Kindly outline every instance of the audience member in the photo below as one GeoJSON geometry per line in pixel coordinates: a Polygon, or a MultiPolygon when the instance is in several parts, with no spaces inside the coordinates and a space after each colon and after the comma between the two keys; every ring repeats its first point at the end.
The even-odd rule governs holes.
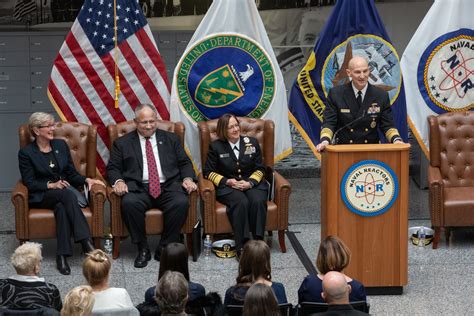
{"type": "Polygon", "coordinates": [[[88,316],[92,315],[92,309],[94,305],[95,300],[92,288],[86,285],[81,285],[83,286],[78,286],[69,291],[65,296],[63,309],[61,311],[61,316],[88,316]]]}
{"type": "Polygon", "coordinates": [[[184,310],[188,297],[188,283],[183,275],[179,272],[171,271],[167,271],[158,282],[156,293],[156,299],[160,308],[162,316],[171,315],[187,315],[184,310]]]}
{"type": "Polygon", "coordinates": [[[59,291],[55,285],[45,282],[44,278],[39,277],[40,267],[42,258],[41,251],[41,244],[31,242],[27,242],[17,248],[11,257],[11,263],[16,270],[16,274],[6,279],[0,280],[0,305],[10,309],[37,309],[45,307],[54,309],[60,311],[62,307],[61,297],[59,291]]]}
{"type": "Polygon", "coordinates": [[[271,277],[270,249],[264,241],[258,240],[251,240],[245,244],[239,263],[239,268],[238,275],[236,279],[236,284],[228,289],[225,294],[224,305],[243,305],[247,290],[255,283],[262,283],[271,287],[279,304],[283,304],[287,303],[287,299],[283,283],[273,282],[271,277]]]}
{"type": "Polygon", "coordinates": [[[264,178],[265,170],[262,159],[262,153],[256,137],[241,136],[240,123],[236,116],[232,114],[224,114],[218,119],[216,132],[219,138],[210,144],[207,159],[203,169],[204,177],[213,182],[216,188],[216,196],[217,200],[227,206],[227,214],[233,229],[237,252],[239,258],[244,244],[250,237],[250,231],[255,239],[262,240],[264,236],[267,210],[268,185],[264,178]]]}
{"type": "MultiPolygon", "coordinates": [[[[102,181],[82,176],[75,168],[68,145],[63,139],[54,139],[55,124],[53,116],[49,113],[35,112],[29,117],[29,124],[30,134],[34,137],[34,141],[20,150],[18,154],[20,172],[22,181],[29,191],[28,195],[30,207],[54,209],[56,225],[57,255],[56,260],[57,268],[62,275],[70,275],[70,268],[66,258],[72,255],[73,251],[71,241],[72,236],[75,242],[80,242],[85,253],[92,251],[94,247],[91,241],[91,235],[89,226],[79,204],[79,197],[83,198],[76,188],[86,184],[90,188],[96,184],[105,185],[102,181]]],[[[84,198],[81,204],[87,203],[84,198]]]]}
{"type": "Polygon", "coordinates": [[[107,168],[107,175],[115,193],[122,197],[121,202],[122,216],[132,239],[132,243],[137,245],[138,254],[134,262],[135,268],[144,268],[151,259],[145,228],[145,213],[149,208],[157,207],[163,211],[164,229],[158,246],[155,252],[154,259],[160,261],[162,249],[169,243],[179,241],[181,229],[186,220],[189,207],[188,194],[198,189],[195,180],[196,176],[192,164],[176,134],[158,129],[158,112],[154,106],[146,104],[135,107],[135,117],[136,131],[127,134],[119,138],[114,142],[107,168]]]}
{"type": "MultiPolygon", "coordinates": [[[[308,275],[303,281],[298,291],[298,302],[323,302],[321,295],[322,291],[322,281],[325,274],[331,271],[342,272],[350,264],[351,252],[341,239],[335,236],[328,236],[321,242],[317,257],[316,265],[319,273],[316,275],[308,275]]],[[[352,290],[349,297],[350,301],[365,301],[366,297],[365,288],[360,282],[345,275],[347,283],[351,286],[352,290]]]]}
{"type": "Polygon", "coordinates": [[[111,309],[118,309],[122,308],[124,309],[135,308],[128,293],[125,288],[119,288],[109,287],[110,270],[112,264],[110,258],[101,249],[96,249],[87,255],[83,263],[83,275],[91,287],[94,293],[95,301],[93,309],[93,312],[111,309]]]}
{"type": "MultiPolygon", "coordinates": [[[[188,294],[189,298],[188,301],[192,301],[200,297],[205,296],[205,288],[201,284],[190,281],[188,263],[188,252],[185,246],[180,243],[170,243],[163,249],[159,269],[158,282],[167,270],[174,271],[182,273],[185,278],[188,282],[189,293],[188,294]]],[[[148,289],[145,294],[145,302],[155,302],[156,285],[148,289]]]]}
{"type": "Polygon", "coordinates": [[[329,304],[327,312],[322,313],[318,314],[323,316],[354,315],[352,316],[361,315],[368,315],[366,313],[356,310],[350,305],[349,300],[349,294],[352,288],[347,283],[345,275],[339,272],[335,271],[330,271],[324,275],[323,282],[323,293],[321,293],[322,298],[329,304]]]}
{"type": "Polygon", "coordinates": [[[250,287],[245,296],[244,303],[243,312],[243,316],[252,316],[256,315],[263,316],[280,316],[278,304],[275,296],[272,289],[268,286],[262,283],[255,283],[250,287]]]}

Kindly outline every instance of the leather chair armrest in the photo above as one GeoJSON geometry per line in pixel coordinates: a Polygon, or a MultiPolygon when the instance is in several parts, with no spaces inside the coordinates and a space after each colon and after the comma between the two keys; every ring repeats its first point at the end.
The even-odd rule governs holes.
{"type": "Polygon", "coordinates": [[[432,224],[435,227],[440,227],[444,226],[443,220],[444,218],[444,210],[443,206],[444,196],[444,185],[439,167],[434,167],[430,165],[428,168],[429,197],[429,206],[432,224]]]}
{"type": "Polygon", "coordinates": [[[16,233],[17,239],[22,240],[27,240],[29,235],[28,228],[28,214],[29,210],[28,197],[28,190],[26,186],[20,181],[18,181],[12,191],[11,200],[15,208],[16,229],[16,233]]]}
{"type": "Polygon", "coordinates": [[[185,233],[188,234],[192,233],[195,223],[196,225],[197,219],[197,209],[198,191],[194,191],[189,194],[189,208],[187,218],[183,228],[185,233]]]}
{"type": "Polygon", "coordinates": [[[198,178],[199,191],[202,203],[201,204],[201,217],[204,223],[204,232],[212,234],[216,229],[216,214],[215,209],[216,205],[215,190],[214,184],[209,180],[205,179],[201,173],[198,178]]]}
{"type": "Polygon", "coordinates": [[[96,184],[91,187],[90,193],[90,206],[93,218],[93,224],[91,233],[93,238],[103,238],[104,234],[104,206],[107,195],[106,194],[106,189],[103,185],[96,184]]]}
{"type": "Polygon", "coordinates": [[[278,216],[279,216],[278,220],[279,230],[286,229],[288,228],[288,222],[289,202],[289,198],[291,191],[291,185],[288,180],[281,176],[278,172],[274,171],[274,201],[278,208],[278,216]]]}
{"type": "Polygon", "coordinates": [[[431,184],[436,185],[434,184],[443,186],[444,185],[442,179],[441,172],[439,167],[434,167],[430,165],[429,167],[428,165],[428,181],[431,186],[431,184]]]}
{"type": "Polygon", "coordinates": [[[114,237],[122,237],[126,236],[123,226],[124,226],[121,213],[121,197],[116,194],[115,193],[109,184],[106,189],[107,191],[107,196],[110,203],[110,212],[111,232],[114,237]]]}

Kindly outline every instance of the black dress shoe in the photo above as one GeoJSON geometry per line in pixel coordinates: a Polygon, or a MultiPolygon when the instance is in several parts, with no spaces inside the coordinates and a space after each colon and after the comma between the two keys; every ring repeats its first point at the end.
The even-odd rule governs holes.
{"type": "Polygon", "coordinates": [[[84,255],[91,252],[96,249],[92,243],[92,241],[89,238],[82,240],[81,243],[84,255]]]}
{"type": "Polygon", "coordinates": [[[57,268],[61,274],[66,275],[70,275],[71,272],[70,267],[67,261],[66,256],[62,255],[57,255],[56,260],[57,268]]]}
{"type": "Polygon", "coordinates": [[[134,267],[138,268],[142,268],[147,266],[149,260],[150,262],[151,258],[151,254],[149,249],[147,248],[145,248],[141,250],[140,249],[137,256],[134,262],[134,267]]]}

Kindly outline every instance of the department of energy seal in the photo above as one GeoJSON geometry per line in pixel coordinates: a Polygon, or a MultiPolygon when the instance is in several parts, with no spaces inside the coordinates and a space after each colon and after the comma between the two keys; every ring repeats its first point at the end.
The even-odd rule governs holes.
{"type": "Polygon", "coordinates": [[[194,122],[204,121],[217,118],[226,113],[232,113],[238,116],[245,116],[259,118],[263,116],[269,108],[274,98],[276,91],[276,80],[274,68],[271,60],[264,49],[254,40],[239,34],[213,34],[197,42],[185,52],[180,61],[176,73],[176,85],[178,98],[184,110],[194,122]]]}
{"type": "Polygon", "coordinates": [[[344,202],[350,211],[363,216],[375,216],[385,213],[392,205],[398,195],[398,181],[394,173],[390,167],[384,163],[376,160],[365,160],[352,165],[345,174],[340,185],[341,194],[344,202]]]}
{"type": "Polygon", "coordinates": [[[335,86],[348,83],[350,80],[346,72],[350,59],[354,56],[361,56],[366,58],[370,71],[369,82],[373,85],[378,87],[388,92],[390,100],[390,105],[394,103],[398,97],[401,88],[402,80],[399,58],[393,46],[387,41],[381,37],[371,34],[358,34],[348,38],[343,42],[336,46],[327,57],[323,65],[321,83],[325,96],[327,96],[330,89],[335,86]]]}
{"type": "Polygon", "coordinates": [[[418,65],[417,74],[418,87],[423,98],[427,105],[435,112],[439,114],[449,112],[471,110],[474,106],[474,63],[474,30],[470,29],[459,29],[459,30],[444,34],[436,39],[426,48],[421,57],[418,65]]]}

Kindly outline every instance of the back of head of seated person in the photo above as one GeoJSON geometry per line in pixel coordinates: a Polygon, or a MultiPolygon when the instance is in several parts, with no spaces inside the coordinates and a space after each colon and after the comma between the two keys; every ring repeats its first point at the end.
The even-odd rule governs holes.
{"type": "Polygon", "coordinates": [[[340,272],[344,276],[347,283],[353,288],[350,297],[351,301],[357,301],[366,300],[365,288],[361,283],[344,274],[343,272],[350,263],[351,257],[351,251],[343,241],[343,240],[336,236],[328,236],[323,240],[321,242],[316,261],[316,266],[319,272],[317,276],[311,275],[307,276],[302,283],[298,291],[298,299],[299,303],[307,301],[308,302],[323,302],[321,297],[322,289],[322,281],[324,276],[328,273],[332,271],[340,272]]]}
{"type": "Polygon", "coordinates": [[[82,285],[74,288],[67,293],[64,299],[64,305],[61,311],[61,316],[88,316],[92,314],[92,309],[94,305],[95,300],[92,288],[87,285],[82,285]]]}
{"type": "Polygon", "coordinates": [[[45,282],[43,278],[39,277],[41,263],[42,259],[41,248],[41,244],[32,242],[27,242],[17,247],[11,257],[11,263],[17,274],[5,279],[0,280],[0,293],[8,293],[8,296],[2,297],[1,306],[12,309],[35,309],[45,307],[61,310],[62,304],[59,291],[55,285],[45,282]]]}
{"type": "MultiPolygon", "coordinates": [[[[158,281],[167,270],[174,271],[182,273],[185,278],[188,282],[189,291],[188,293],[190,302],[198,298],[205,296],[205,289],[201,284],[190,281],[188,262],[188,252],[183,243],[169,243],[162,251],[159,268],[158,281]]],[[[149,287],[145,294],[145,302],[155,302],[154,298],[156,290],[156,286],[149,287]]]]}
{"type": "Polygon", "coordinates": [[[279,304],[287,303],[286,294],[283,285],[280,283],[272,281],[271,273],[270,250],[269,246],[263,240],[249,240],[244,246],[242,254],[239,261],[238,275],[236,279],[236,285],[229,288],[226,292],[224,302],[225,305],[239,305],[243,304],[245,296],[250,286],[257,282],[262,283],[272,288],[279,304]]]}
{"type": "Polygon", "coordinates": [[[245,296],[244,304],[243,309],[243,316],[263,315],[268,316],[279,316],[280,314],[278,304],[275,296],[272,289],[268,285],[261,283],[255,283],[250,287],[245,296]]]}
{"type": "Polygon", "coordinates": [[[87,255],[83,262],[82,269],[83,267],[83,274],[85,278],[94,291],[104,290],[108,288],[108,283],[111,266],[111,261],[109,257],[102,250],[96,249],[87,255]]]}
{"type": "Polygon", "coordinates": [[[110,272],[112,264],[111,258],[106,253],[99,249],[97,249],[87,254],[87,256],[83,262],[83,274],[88,283],[92,288],[95,298],[95,303],[93,309],[94,312],[109,309],[117,309],[124,308],[122,309],[135,308],[128,293],[124,288],[113,288],[109,287],[110,272]]]}
{"type": "Polygon", "coordinates": [[[172,271],[166,271],[163,276],[159,280],[156,289],[156,300],[160,308],[162,316],[167,315],[186,315],[185,311],[185,306],[188,299],[188,283],[185,278],[180,272],[172,271]]]}
{"type": "Polygon", "coordinates": [[[347,283],[345,277],[342,273],[334,271],[326,273],[323,279],[323,291],[321,294],[322,298],[330,305],[334,305],[349,304],[349,294],[352,288],[347,283]]]}

